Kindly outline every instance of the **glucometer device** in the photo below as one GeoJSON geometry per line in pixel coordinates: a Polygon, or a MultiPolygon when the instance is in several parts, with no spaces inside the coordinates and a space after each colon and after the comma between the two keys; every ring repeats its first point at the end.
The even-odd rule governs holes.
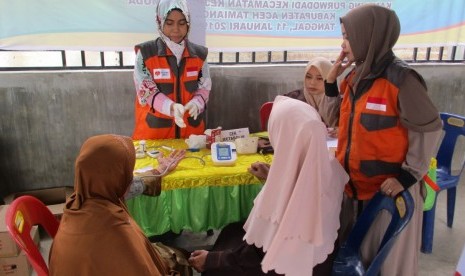
{"type": "Polygon", "coordinates": [[[236,147],[234,143],[232,142],[214,142],[211,146],[211,154],[214,165],[221,166],[231,166],[235,164],[237,157],[236,147]]]}

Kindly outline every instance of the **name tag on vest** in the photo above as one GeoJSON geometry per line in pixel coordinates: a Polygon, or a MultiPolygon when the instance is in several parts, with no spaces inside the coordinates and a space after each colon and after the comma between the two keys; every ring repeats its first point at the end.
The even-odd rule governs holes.
{"type": "Polygon", "coordinates": [[[186,69],[186,77],[193,77],[198,76],[198,68],[196,67],[189,67],[187,68],[186,69]]]}
{"type": "Polygon", "coordinates": [[[165,69],[159,68],[153,70],[153,79],[169,79],[171,78],[170,74],[170,70],[169,69],[165,69]]]}
{"type": "Polygon", "coordinates": [[[387,106],[387,100],[384,98],[372,97],[368,97],[368,100],[366,105],[366,109],[374,110],[379,111],[384,111],[385,113],[387,106]]]}

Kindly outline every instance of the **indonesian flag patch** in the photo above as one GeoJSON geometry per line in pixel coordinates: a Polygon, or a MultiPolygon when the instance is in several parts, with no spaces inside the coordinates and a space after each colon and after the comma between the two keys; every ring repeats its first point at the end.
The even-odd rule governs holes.
{"type": "Polygon", "coordinates": [[[368,100],[366,104],[366,109],[380,111],[386,111],[387,104],[387,100],[386,98],[372,97],[368,97],[368,100]]]}
{"type": "Polygon", "coordinates": [[[186,77],[194,77],[198,76],[198,68],[196,67],[187,67],[186,70],[186,77]]]}
{"type": "Polygon", "coordinates": [[[158,68],[153,70],[153,79],[169,79],[171,78],[170,73],[170,69],[169,69],[158,68]]]}

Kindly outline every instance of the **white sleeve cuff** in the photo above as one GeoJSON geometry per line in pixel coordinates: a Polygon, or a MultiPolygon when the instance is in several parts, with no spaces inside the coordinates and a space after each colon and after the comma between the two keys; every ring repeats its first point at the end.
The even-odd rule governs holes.
{"type": "Polygon", "coordinates": [[[163,101],[162,106],[162,108],[160,112],[165,115],[168,116],[174,116],[171,113],[171,106],[174,102],[171,99],[167,98],[163,101]]]}

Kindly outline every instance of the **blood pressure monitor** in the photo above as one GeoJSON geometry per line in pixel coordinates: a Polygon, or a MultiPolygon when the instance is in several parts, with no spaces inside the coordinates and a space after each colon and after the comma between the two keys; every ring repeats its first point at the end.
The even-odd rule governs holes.
{"type": "Polygon", "coordinates": [[[214,142],[211,146],[211,154],[214,165],[221,166],[230,166],[234,165],[237,158],[236,145],[232,142],[214,142]]]}

